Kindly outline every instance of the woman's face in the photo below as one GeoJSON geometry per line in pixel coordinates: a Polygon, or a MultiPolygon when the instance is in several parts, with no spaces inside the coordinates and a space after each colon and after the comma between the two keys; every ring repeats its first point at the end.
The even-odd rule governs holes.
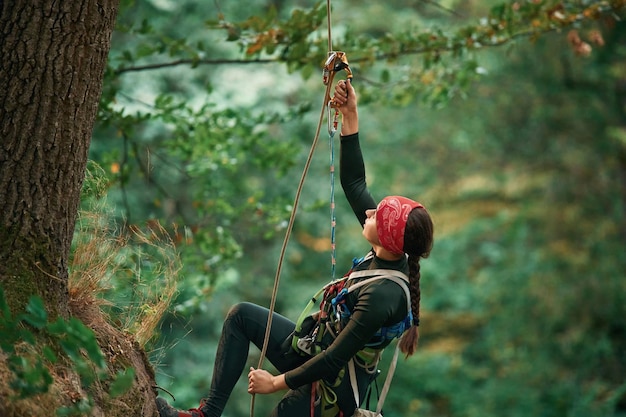
{"type": "Polygon", "coordinates": [[[365,211],[366,218],[362,233],[365,238],[373,245],[380,245],[379,239],[376,226],[376,209],[371,209],[365,211]]]}

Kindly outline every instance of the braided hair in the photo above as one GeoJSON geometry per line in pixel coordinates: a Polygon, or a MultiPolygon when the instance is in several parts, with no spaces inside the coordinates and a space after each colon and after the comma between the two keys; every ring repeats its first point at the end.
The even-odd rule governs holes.
{"type": "Polygon", "coordinates": [[[418,327],[421,291],[420,293],[420,259],[428,257],[433,245],[433,241],[434,227],[431,219],[426,209],[420,207],[412,210],[409,214],[405,228],[404,243],[404,252],[408,254],[409,276],[409,287],[411,298],[411,307],[413,318],[412,326],[406,330],[399,343],[400,350],[408,357],[412,355],[416,349],[419,337],[418,327]]]}

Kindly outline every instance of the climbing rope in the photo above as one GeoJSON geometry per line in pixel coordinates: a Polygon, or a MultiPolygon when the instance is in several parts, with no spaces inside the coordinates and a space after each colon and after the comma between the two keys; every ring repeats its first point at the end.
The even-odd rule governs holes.
{"type": "MultiPolygon", "coordinates": [[[[331,146],[331,247],[332,252],[331,267],[333,277],[335,266],[335,228],[336,224],[335,217],[334,190],[334,151],[333,138],[338,126],[338,112],[335,104],[330,95],[334,77],[337,72],[344,70],[348,73],[347,78],[352,77],[346,55],[342,52],[333,52],[332,47],[331,24],[331,7],[330,0],[327,0],[328,51],[328,57],[323,68],[323,82],[326,86],[324,98],[316,131],[295,195],[290,216],[278,261],[269,309],[264,340],[258,364],[256,369],[262,369],[267,351],[278,289],[287,246],[292,230],[305,179],[309,170],[315,149],[319,140],[319,136],[326,112],[328,111],[328,129],[331,146]],[[335,112],[332,118],[330,113],[335,112]]],[[[254,417],[255,394],[252,394],[250,410],[250,416],[254,417]]]]}

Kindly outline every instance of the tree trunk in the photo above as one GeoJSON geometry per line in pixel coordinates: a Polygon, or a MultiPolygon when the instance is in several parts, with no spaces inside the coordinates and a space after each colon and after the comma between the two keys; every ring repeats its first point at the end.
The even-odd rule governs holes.
{"type": "Polygon", "coordinates": [[[68,291],[68,260],[88,154],[91,135],[101,93],[103,76],[119,0],[42,0],[35,2],[17,0],[0,2],[0,280],[13,313],[21,311],[32,294],[42,296],[51,315],[67,315],[68,291]]]}
{"type": "MultiPolygon", "coordinates": [[[[13,314],[23,311],[31,295],[41,296],[51,317],[69,315],[68,262],[92,132],[101,93],[103,77],[119,0],[76,0],[0,1],[0,282],[13,314]]],[[[91,319],[85,322],[94,330],[108,363],[109,379],[121,368],[134,367],[136,377],[132,388],[121,397],[109,398],[108,383],[91,384],[89,396],[94,402],[90,416],[155,416],[154,375],[143,351],[134,340],[113,328],[98,315],[84,308],[83,315],[91,319]]],[[[0,350],[0,415],[10,417],[16,416],[54,414],[57,407],[70,405],[86,395],[75,371],[60,362],[51,368],[56,381],[46,394],[20,401],[9,384],[13,376],[5,354],[0,350]]]]}

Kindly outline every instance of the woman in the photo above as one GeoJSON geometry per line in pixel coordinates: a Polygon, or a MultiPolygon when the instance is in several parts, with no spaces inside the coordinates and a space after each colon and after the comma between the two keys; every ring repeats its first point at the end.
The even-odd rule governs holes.
{"type": "MultiPolygon", "coordinates": [[[[353,266],[353,270],[390,269],[409,275],[410,304],[412,312],[407,312],[406,292],[399,284],[382,278],[349,293],[345,303],[350,313],[343,329],[324,351],[312,357],[302,356],[285,343],[293,334],[296,324],[274,312],[266,357],[281,374],[275,376],[264,370],[250,369],[248,393],[267,394],[282,390],[288,390],[271,415],[278,417],[322,416],[322,408],[331,410],[331,415],[351,416],[357,407],[350,382],[346,368],[349,361],[384,328],[402,323],[412,314],[412,320],[400,341],[400,349],[408,356],[414,353],[418,337],[420,290],[420,259],[428,256],[433,244],[433,226],[430,216],[421,204],[407,198],[395,196],[385,198],[377,205],[366,187],[364,165],[358,135],[357,96],[350,82],[340,81],[335,88],[335,100],[342,115],[340,163],[341,183],[347,198],[363,229],[362,234],[371,245],[370,256],[353,266]],[[337,399],[334,405],[320,400],[311,405],[312,392],[318,387],[316,398],[320,397],[319,384],[332,389],[337,399]]],[[[198,408],[185,411],[173,409],[163,398],[157,398],[157,404],[161,417],[219,417],[246,363],[250,341],[260,348],[263,344],[268,314],[268,309],[248,303],[240,303],[232,308],[226,318],[216,356],[213,378],[208,396],[198,408]]],[[[361,367],[356,368],[356,378],[361,401],[372,378],[372,373],[361,367]]],[[[382,350],[391,340],[383,340],[376,348],[382,350]]]]}

